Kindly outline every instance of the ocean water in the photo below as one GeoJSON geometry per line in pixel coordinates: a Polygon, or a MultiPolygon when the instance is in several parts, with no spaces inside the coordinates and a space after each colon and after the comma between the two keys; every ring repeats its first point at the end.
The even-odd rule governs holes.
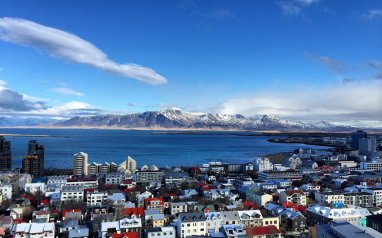
{"type": "Polygon", "coordinates": [[[256,157],[272,153],[292,151],[297,148],[314,148],[318,150],[326,149],[327,147],[305,145],[301,144],[289,144],[273,143],[266,141],[272,136],[249,136],[245,133],[221,132],[209,132],[205,134],[195,134],[191,133],[173,134],[159,133],[151,131],[86,129],[0,129],[0,134],[48,135],[48,137],[26,136],[5,136],[11,143],[13,161],[12,168],[21,167],[21,161],[27,150],[28,140],[35,139],[45,146],[45,168],[71,168],[73,154],[81,151],[89,154],[89,163],[94,162],[101,163],[105,161],[119,163],[131,155],[137,162],[138,166],[154,164],[159,167],[188,165],[186,166],[199,165],[211,161],[238,163],[250,162],[256,157]]]}

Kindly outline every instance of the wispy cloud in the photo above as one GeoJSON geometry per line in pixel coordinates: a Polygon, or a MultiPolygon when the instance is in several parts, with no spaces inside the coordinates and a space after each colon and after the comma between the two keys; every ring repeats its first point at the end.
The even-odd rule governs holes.
{"type": "Polygon", "coordinates": [[[313,54],[309,52],[304,52],[304,55],[310,59],[319,63],[338,74],[342,73],[344,69],[344,67],[343,63],[337,60],[335,60],[327,56],[318,56],[313,54]]]}
{"type": "Polygon", "coordinates": [[[218,108],[221,113],[250,115],[261,114],[270,114],[277,115],[289,118],[295,118],[313,120],[323,119],[333,121],[362,120],[378,120],[382,126],[382,121],[380,115],[382,115],[382,108],[379,103],[382,102],[382,81],[375,80],[373,81],[360,81],[344,84],[334,85],[318,89],[316,88],[310,88],[298,89],[294,92],[287,92],[284,90],[275,90],[272,92],[258,92],[253,96],[241,98],[233,98],[222,103],[218,108]]]}
{"type": "Polygon", "coordinates": [[[363,18],[371,20],[372,19],[373,19],[377,18],[382,17],[382,9],[371,9],[373,10],[369,10],[365,15],[364,13],[363,18]]]}
{"type": "Polygon", "coordinates": [[[51,92],[53,92],[65,95],[77,96],[81,97],[84,96],[84,93],[78,91],[65,87],[55,87],[57,88],[52,88],[48,90],[51,92]]]}
{"type": "Polygon", "coordinates": [[[109,59],[107,55],[91,43],[82,39],[76,35],[57,29],[38,24],[28,20],[16,18],[9,18],[0,18],[0,40],[25,46],[29,46],[42,51],[53,57],[60,58],[71,62],[88,65],[97,69],[115,74],[124,77],[134,78],[143,82],[155,85],[159,84],[163,84],[167,82],[166,78],[160,75],[153,70],[152,69],[135,64],[119,64],[109,59]]]}
{"type": "Polygon", "coordinates": [[[373,68],[377,69],[382,68],[382,62],[377,60],[373,60],[373,61],[368,62],[368,65],[373,68]]]}
{"type": "Polygon", "coordinates": [[[134,103],[130,102],[126,105],[129,107],[135,107],[137,105],[134,103]]]}
{"type": "Polygon", "coordinates": [[[321,0],[280,0],[282,1],[278,1],[277,3],[282,12],[287,15],[292,15],[296,16],[301,14],[304,9],[305,8],[310,6],[314,4],[319,2],[321,0]]]}

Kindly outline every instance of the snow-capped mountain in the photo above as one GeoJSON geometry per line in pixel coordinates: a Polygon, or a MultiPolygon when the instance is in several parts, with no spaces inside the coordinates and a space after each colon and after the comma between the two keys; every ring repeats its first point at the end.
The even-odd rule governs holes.
{"type": "Polygon", "coordinates": [[[149,111],[141,113],[128,114],[124,115],[102,115],[82,117],[78,116],[65,121],[56,123],[55,126],[68,127],[108,127],[131,128],[166,129],[220,129],[247,130],[321,130],[329,131],[336,130],[345,130],[345,127],[336,126],[327,122],[320,122],[316,124],[306,123],[299,121],[282,119],[278,117],[267,115],[247,117],[238,114],[236,115],[186,112],[178,110],[166,110],[161,112],[157,111],[149,111]]]}

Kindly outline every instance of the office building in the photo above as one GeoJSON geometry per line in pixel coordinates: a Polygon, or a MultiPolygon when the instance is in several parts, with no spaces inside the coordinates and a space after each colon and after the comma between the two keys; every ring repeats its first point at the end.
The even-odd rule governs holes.
{"type": "Polygon", "coordinates": [[[0,136],[0,170],[2,171],[11,169],[12,162],[11,153],[11,146],[10,141],[7,141],[4,137],[0,136]]]}
{"type": "Polygon", "coordinates": [[[360,139],[367,138],[367,133],[361,130],[359,130],[357,131],[352,133],[351,136],[351,148],[358,150],[359,148],[359,141],[360,139]]]}
{"type": "Polygon", "coordinates": [[[88,175],[88,154],[83,152],[79,152],[79,153],[74,154],[73,159],[73,175],[76,176],[83,176],[88,175]]]}
{"type": "Polygon", "coordinates": [[[36,140],[30,140],[28,144],[28,150],[27,155],[24,156],[22,163],[22,171],[25,173],[30,174],[34,177],[40,177],[43,175],[44,169],[44,146],[39,144],[36,140]]]}

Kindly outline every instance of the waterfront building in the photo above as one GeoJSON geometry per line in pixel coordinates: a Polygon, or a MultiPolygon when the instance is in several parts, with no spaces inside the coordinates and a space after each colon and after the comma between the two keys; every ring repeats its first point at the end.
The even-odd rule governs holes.
{"type": "Polygon", "coordinates": [[[95,175],[99,173],[100,173],[101,164],[95,163],[97,162],[92,162],[92,163],[88,165],[88,175],[95,175]]]}
{"type": "Polygon", "coordinates": [[[127,173],[131,172],[131,173],[135,171],[137,169],[136,162],[132,157],[128,156],[128,158],[120,164],[119,165],[117,169],[119,171],[127,173]]]}
{"type": "Polygon", "coordinates": [[[30,140],[28,144],[28,150],[27,155],[24,156],[22,163],[22,169],[25,173],[30,174],[34,177],[40,177],[43,175],[44,169],[44,146],[39,144],[36,140],[30,140]]]}
{"type": "Polygon", "coordinates": [[[273,170],[273,165],[268,158],[264,157],[265,158],[257,158],[254,162],[254,167],[256,171],[260,172],[264,171],[273,170]]]}
{"type": "Polygon", "coordinates": [[[0,136],[0,171],[2,171],[11,170],[12,166],[11,148],[11,144],[9,140],[8,142],[3,136],[0,136]]]}
{"type": "Polygon", "coordinates": [[[73,175],[76,176],[83,176],[88,175],[88,154],[83,152],[79,152],[79,153],[74,154],[73,159],[73,175]]]}

